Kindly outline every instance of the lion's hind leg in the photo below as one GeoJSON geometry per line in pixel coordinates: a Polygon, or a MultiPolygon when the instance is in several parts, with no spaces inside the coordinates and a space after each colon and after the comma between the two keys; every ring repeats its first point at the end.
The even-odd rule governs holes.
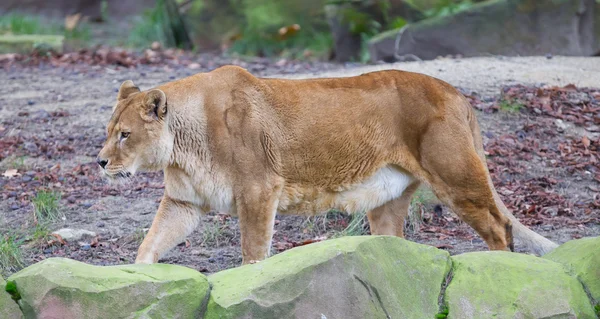
{"type": "Polygon", "coordinates": [[[448,117],[443,121],[432,123],[423,139],[420,162],[424,173],[419,175],[426,180],[439,199],[451,208],[460,218],[471,226],[485,241],[491,250],[506,250],[512,247],[512,225],[509,219],[501,213],[496,204],[491,186],[488,181],[488,173],[484,164],[479,157],[475,149],[473,139],[470,132],[464,129],[465,126],[458,117],[448,117]]]}
{"type": "Polygon", "coordinates": [[[405,189],[401,196],[389,201],[382,205],[368,212],[367,215],[372,235],[386,235],[404,237],[404,223],[405,219],[408,215],[412,196],[418,188],[420,184],[420,181],[415,181],[405,189]]]}

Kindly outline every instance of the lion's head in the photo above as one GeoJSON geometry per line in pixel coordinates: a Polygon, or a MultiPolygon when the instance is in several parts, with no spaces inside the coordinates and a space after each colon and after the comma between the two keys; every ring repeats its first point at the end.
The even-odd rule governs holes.
{"type": "Polygon", "coordinates": [[[141,92],[139,88],[134,85],[132,81],[128,80],[121,85],[117,97],[117,101],[114,107],[112,116],[107,126],[107,138],[98,156],[97,161],[105,174],[111,178],[127,178],[131,176],[137,171],[155,171],[163,169],[167,166],[173,147],[173,137],[168,128],[167,121],[167,99],[165,93],[158,89],[141,92]]]}

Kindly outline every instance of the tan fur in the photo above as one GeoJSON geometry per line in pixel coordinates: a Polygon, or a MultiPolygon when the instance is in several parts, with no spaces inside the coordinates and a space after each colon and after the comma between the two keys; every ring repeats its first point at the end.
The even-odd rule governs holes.
{"type": "Polygon", "coordinates": [[[198,224],[200,214],[213,209],[239,216],[243,263],[261,260],[268,256],[276,213],[313,215],[335,208],[350,212],[367,211],[373,234],[403,235],[403,226],[412,194],[421,182],[427,184],[440,199],[478,232],[492,250],[505,250],[513,244],[511,230],[534,251],[543,253],[554,247],[553,243],[522,226],[501,202],[492,184],[486,165],[477,120],[468,102],[458,91],[446,83],[426,75],[392,70],[375,72],[347,78],[301,80],[267,79],[256,78],[242,68],[229,66],[168,83],[143,93],[129,81],[123,83],[107,130],[108,138],[98,158],[109,161],[104,172],[111,177],[129,176],[139,170],[150,171],[163,169],[165,173],[165,193],[152,226],[138,251],[137,263],[152,263],[185,238],[198,224]],[[121,131],[130,132],[129,137],[122,138],[121,131]]]}

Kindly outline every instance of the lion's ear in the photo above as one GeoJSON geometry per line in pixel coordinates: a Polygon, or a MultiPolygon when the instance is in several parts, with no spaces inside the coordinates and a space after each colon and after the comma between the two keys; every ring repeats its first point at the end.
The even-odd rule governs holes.
{"type": "Polygon", "coordinates": [[[155,119],[163,119],[167,112],[167,99],[165,94],[162,90],[158,89],[155,89],[148,91],[145,100],[146,114],[150,116],[155,119]]]}
{"type": "Polygon", "coordinates": [[[118,102],[119,101],[125,99],[129,96],[134,93],[140,92],[140,89],[136,86],[134,85],[133,81],[129,80],[125,81],[121,84],[117,97],[118,102]]]}

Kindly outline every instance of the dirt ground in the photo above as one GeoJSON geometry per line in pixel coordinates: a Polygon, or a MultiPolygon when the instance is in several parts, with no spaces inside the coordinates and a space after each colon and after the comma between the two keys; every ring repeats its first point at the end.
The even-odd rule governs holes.
{"type": "MultiPolygon", "coordinates": [[[[100,176],[94,160],[105,137],[105,129],[120,83],[130,78],[143,89],[229,63],[241,64],[256,75],[297,77],[344,76],[382,68],[396,68],[426,73],[448,81],[468,95],[478,112],[495,184],[506,203],[523,222],[550,239],[560,243],[576,238],[600,235],[600,168],[598,161],[600,138],[600,92],[592,87],[600,87],[600,58],[510,58],[489,57],[485,58],[404,63],[370,66],[344,65],[300,62],[247,62],[235,60],[200,61],[193,67],[154,66],[142,65],[132,68],[77,65],[66,67],[39,66],[35,67],[10,66],[0,71],[0,174],[17,168],[18,176],[0,176],[0,233],[20,240],[26,265],[50,257],[63,256],[99,265],[133,263],[137,248],[151,223],[163,190],[162,173],[138,174],[130,184],[122,185],[107,184],[100,176]],[[42,189],[55,190],[61,193],[60,208],[63,219],[42,225],[49,232],[65,227],[95,231],[99,236],[62,244],[50,236],[34,236],[36,224],[32,199],[42,189]],[[564,111],[563,105],[582,108],[583,117],[564,111]],[[540,90],[535,87],[557,85],[562,87],[571,83],[576,86],[571,88],[540,90]],[[548,104],[560,108],[556,113],[548,104]]],[[[210,273],[239,265],[241,261],[237,220],[215,212],[202,217],[201,226],[183,243],[171,251],[161,262],[185,265],[205,273],[210,273]]],[[[408,239],[446,249],[453,254],[487,249],[482,240],[450,211],[436,203],[426,189],[418,194],[413,207],[414,214],[407,226],[408,239]]],[[[339,211],[320,217],[278,217],[272,252],[277,253],[295,246],[337,236],[368,233],[368,225],[361,219],[353,219],[339,211]]]]}

